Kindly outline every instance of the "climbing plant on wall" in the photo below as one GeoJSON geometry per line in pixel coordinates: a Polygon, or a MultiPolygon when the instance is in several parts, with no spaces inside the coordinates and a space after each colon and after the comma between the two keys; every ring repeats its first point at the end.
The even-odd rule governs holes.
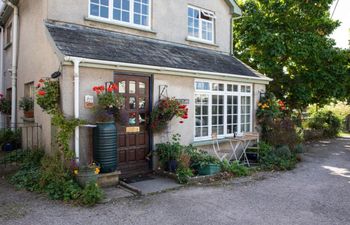
{"type": "Polygon", "coordinates": [[[62,112],[59,106],[60,96],[59,81],[55,79],[45,78],[47,79],[40,79],[36,87],[37,89],[36,100],[38,105],[46,112],[52,117],[52,124],[59,129],[56,135],[56,140],[58,144],[58,147],[65,159],[69,160],[74,157],[74,151],[70,147],[69,142],[71,139],[74,131],[76,127],[81,125],[85,123],[84,121],[78,119],[66,117],[62,112]]]}

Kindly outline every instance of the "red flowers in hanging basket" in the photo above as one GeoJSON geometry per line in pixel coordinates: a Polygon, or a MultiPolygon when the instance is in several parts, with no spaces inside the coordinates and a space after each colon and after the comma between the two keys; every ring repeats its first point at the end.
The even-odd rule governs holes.
{"type": "Polygon", "coordinates": [[[182,120],[178,123],[183,124],[184,122],[183,120],[188,119],[188,110],[187,105],[182,105],[179,101],[174,98],[168,98],[160,100],[153,110],[150,117],[150,128],[154,131],[160,131],[166,128],[167,124],[173,119],[173,117],[181,118],[182,120]]]}

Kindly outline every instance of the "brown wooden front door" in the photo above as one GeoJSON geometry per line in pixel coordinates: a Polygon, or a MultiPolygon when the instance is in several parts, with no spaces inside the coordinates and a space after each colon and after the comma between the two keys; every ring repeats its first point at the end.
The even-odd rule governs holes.
{"type": "Polygon", "coordinates": [[[150,172],[149,163],[146,158],[150,151],[149,137],[149,133],[147,128],[146,119],[149,114],[150,106],[150,95],[149,91],[150,79],[149,77],[141,76],[121,75],[115,74],[115,81],[118,85],[118,92],[124,96],[125,100],[125,104],[120,113],[120,117],[117,123],[118,135],[118,162],[119,160],[118,168],[122,173],[122,177],[128,177],[144,173],[150,172]]]}

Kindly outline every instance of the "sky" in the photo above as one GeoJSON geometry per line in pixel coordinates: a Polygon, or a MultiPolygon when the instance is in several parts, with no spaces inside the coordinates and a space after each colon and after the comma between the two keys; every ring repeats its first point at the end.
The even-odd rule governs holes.
{"type": "MultiPolygon", "coordinates": [[[[350,0],[339,0],[338,6],[337,7],[334,13],[333,19],[337,19],[337,20],[341,21],[341,26],[336,29],[331,36],[331,38],[335,39],[337,45],[335,46],[342,48],[349,48],[350,30],[349,32],[350,26],[350,11],[349,13],[350,7],[350,0]]],[[[331,15],[333,11],[336,4],[337,0],[334,0],[333,4],[330,10],[331,15]]],[[[1,0],[0,3],[0,8],[2,4],[3,4],[1,0]]]]}
{"type": "MultiPolygon", "coordinates": [[[[339,0],[338,6],[337,7],[334,13],[333,19],[337,19],[337,20],[341,21],[341,26],[336,29],[331,36],[331,38],[335,39],[337,44],[337,47],[345,48],[349,48],[350,31],[350,11],[349,13],[350,7],[350,0],[339,0]]],[[[333,11],[337,0],[334,0],[333,4],[330,10],[331,15],[333,11]]]]}

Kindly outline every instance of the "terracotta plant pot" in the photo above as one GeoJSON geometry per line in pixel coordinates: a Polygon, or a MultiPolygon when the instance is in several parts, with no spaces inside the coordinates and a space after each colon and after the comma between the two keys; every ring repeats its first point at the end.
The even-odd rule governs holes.
{"type": "Polygon", "coordinates": [[[27,118],[34,118],[34,111],[32,110],[30,111],[24,111],[24,117],[27,118]]]}

